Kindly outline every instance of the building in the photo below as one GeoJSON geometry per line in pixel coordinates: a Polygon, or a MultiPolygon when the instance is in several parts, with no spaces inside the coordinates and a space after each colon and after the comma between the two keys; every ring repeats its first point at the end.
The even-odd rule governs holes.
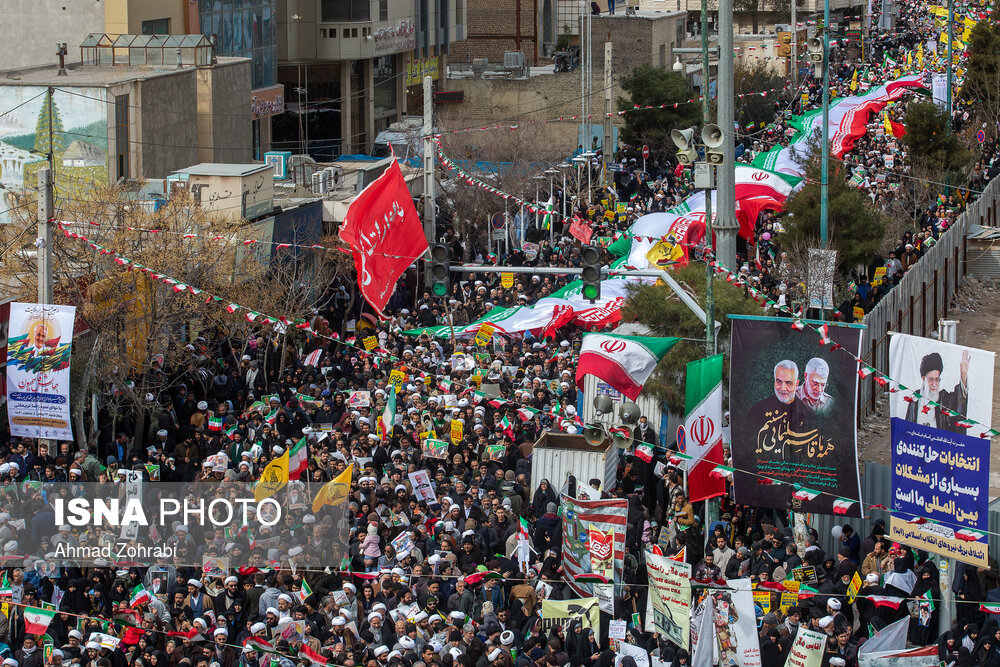
{"type": "Polygon", "coordinates": [[[558,37],[563,32],[557,24],[556,13],[558,0],[468,0],[468,32],[463,43],[454,46],[450,59],[454,62],[470,62],[475,59],[486,59],[491,63],[503,63],[507,52],[521,52],[529,65],[534,66],[548,62],[555,51],[558,37]]]}
{"type": "Polygon", "coordinates": [[[94,186],[121,181],[163,177],[184,166],[200,162],[247,162],[252,158],[250,140],[250,59],[215,57],[211,40],[201,35],[110,35],[99,33],[88,36],[80,47],[82,63],[72,64],[61,70],[57,64],[0,73],[0,108],[11,110],[0,119],[0,165],[7,207],[17,205],[25,188],[33,185],[36,171],[46,164],[47,153],[52,152],[57,196],[85,196],[94,186]]]}
{"type": "Polygon", "coordinates": [[[105,6],[108,0],[25,0],[0,0],[0,14],[3,18],[5,39],[0,42],[0,69],[19,69],[39,66],[54,61],[57,43],[65,43],[71,48],[80,44],[89,33],[104,31],[105,6]]]}
{"type": "Polygon", "coordinates": [[[326,160],[338,155],[369,152],[378,133],[397,121],[407,108],[418,108],[416,96],[408,105],[407,91],[417,92],[421,74],[442,71],[453,44],[465,38],[466,0],[278,0],[278,81],[284,84],[290,111],[274,126],[274,146],[326,160]]]}
{"type": "Polygon", "coordinates": [[[285,90],[277,81],[277,41],[276,0],[242,0],[238,2],[217,0],[104,0],[104,31],[115,34],[135,34],[139,35],[166,34],[174,35],[199,34],[214,38],[217,56],[250,58],[251,62],[250,77],[251,95],[250,99],[252,122],[248,139],[253,146],[253,159],[262,160],[264,153],[271,149],[271,118],[285,112],[285,90]]]}

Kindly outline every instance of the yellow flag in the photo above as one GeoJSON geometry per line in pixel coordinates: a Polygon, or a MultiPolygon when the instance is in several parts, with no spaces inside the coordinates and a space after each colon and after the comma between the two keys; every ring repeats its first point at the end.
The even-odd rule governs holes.
{"type": "Polygon", "coordinates": [[[858,83],[857,78],[858,80],[858,68],[856,67],[853,73],[850,88],[852,92],[856,91],[858,83]]]}
{"type": "Polygon", "coordinates": [[[346,500],[349,494],[353,471],[353,463],[351,463],[345,471],[320,488],[313,501],[312,506],[312,512],[315,513],[323,506],[340,504],[346,500]]]}
{"type": "Polygon", "coordinates": [[[918,43],[917,50],[917,64],[919,68],[923,69],[923,48],[922,43],[918,43]]]}
{"type": "Polygon", "coordinates": [[[255,488],[255,502],[259,502],[264,499],[272,496],[287,484],[289,479],[289,453],[287,450],[279,457],[269,462],[262,472],[261,477],[255,488]]]}
{"type": "Polygon", "coordinates": [[[886,136],[893,136],[891,122],[889,116],[888,111],[886,111],[884,117],[884,127],[886,136]]]}

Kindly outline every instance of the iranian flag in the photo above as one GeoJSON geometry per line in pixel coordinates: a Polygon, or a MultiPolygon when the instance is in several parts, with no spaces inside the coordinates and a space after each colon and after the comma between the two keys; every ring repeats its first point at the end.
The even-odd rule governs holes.
{"type": "Polygon", "coordinates": [[[979,611],[990,614],[1000,614],[1000,603],[982,603],[980,606],[979,611]]]}
{"type": "Polygon", "coordinates": [[[261,651],[273,651],[274,649],[273,645],[264,639],[254,635],[245,639],[243,643],[244,648],[249,648],[250,650],[261,651]]]}
{"type": "Polygon", "coordinates": [[[592,333],[584,335],[577,367],[576,384],[582,390],[585,375],[593,375],[602,380],[633,401],[637,399],[646,381],[662,358],[679,339],[670,337],[623,336],[606,334],[592,333]]]}
{"type": "Polygon", "coordinates": [[[856,502],[848,499],[838,498],[833,501],[833,510],[834,514],[846,514],[856,502]]]}
{"type": "Polygon", "coordinates": [[[307,469],[308,459],[308,451],[307,438],[303,437],[291,448],[289,456],[289,480],[295,480],[299,479],[301,474],[307,469]]]}
{"type": "Polygon", "coordinates": [[[390,385],[388,393],[387,402],[382,415],[381,420],[383,439],[389,439],[392,435],[392,430],[394,425],[396,412],[396,393],[394,385],[390,385]]]}
{"type": "Polygon", "coordinates": [[[653,457],[653,449],[646,443],[639,443],[635,450],[635,455],[647,463],[650,463],[653,457]]]}
{"type": "Polygon", "coordinates": [[[56,614],[55,609],[44,609],[29,606],[25,608],[24,612],[25,634],[32,635],[40,635],[45,634],[52,619],[56,614]]]}
{"type": "Polygon", "coordinates": [[[529,408],[525,407],[521,407],[517,409],[517,413],[520,418],[523,422],[527,422],[534,418],[535,414],[539,411],[529,408]]]}
{"type": "Polygon", "coordinates": [[[147,591],[143,585],[138,585],[132,589],[130,600],[130,607],[135,607],[147,603],[151,600],[151,596],[148,590],[147,591]]]}
{"type": "Polygon", "coordinates": [[[211,417],[208,421],[208,426],[209,430],[214,431],[221,431],[223,426],[223,422],[222,418],[215,417],[211,417]]]}
{"type": "Polygon", "coordinates": [[[691,502],[724,495],[726,490],[725,479],[712,473],[723,461],[722,416],[722,382],[723,354],[718,354],[707,358],[693,361],[687,365],[685,396],[686,417],[685,422],[685,453],[692,457],[687,466],[687,480],[689,497],[691,502]]]}
{"type": "Polygon", "coordinates": [[[903,599],[899,597],[878,595],[873,595],[866,598],[876,607],[886,607],[894,609],[898,609],[903,600],[903,599]]]}
{"type": "Polygon", "coordinates": [[[521,515],[519,518],[519,529],[518,534],[526,539],[530,539],[529,530],[529,525],[526,519],[521,515]]]}
{"type": "Polygon", "coordinates": [[[307,581],[303,578],[300,590],[296,593],[299,600],[300,604],[304,604],[306,600],[313,594],[313,592],[307,581]]]}
{"type": "Polygon", "coordinates": [[[303,643],[299,649],[298,655],[299,659],[306,660],[315,665],[329,665],[329,660],[325,658],[320,654],[310,648],[307,644],[303,643]]]}
{"type": "Polygon", "coordinates": [[[800,500],[811,501],[820,495],[820,492],[803,487],[799,485],[795,485],[796,487],[792,495],[795,498],[800,500]]]}
{"type": "Polygon", "coordinates": [[[963,541],[972,542],[981,540],[985,536],[984,533],[968,529],[962,529],[955,532],[955,538],[963,541]]]}

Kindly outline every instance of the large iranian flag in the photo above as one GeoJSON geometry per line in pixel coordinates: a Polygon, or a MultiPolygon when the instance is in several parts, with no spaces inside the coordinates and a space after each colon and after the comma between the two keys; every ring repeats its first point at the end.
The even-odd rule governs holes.
{"type": "Polygon", "coordinates": [[[693,361],[687,365],[685,396],[685,407],[687,416],[685,420],[685,453],[692,457],[687,464],[687,482],[690,501],[694,502],[708,498],[725,495],[725,478],[710,474],[712,470],[723,461],[722,420],[722,382],[723,354],[718,354],[707,358],[693,361]]]}
{"type": "Polygon", "coordinates": [[[604,381],[631,400],[636,400],[644,384],[662,358],[679,339],[671,337],[630,336],[593,333],[584,335],[577,368],[576,382],[581,391],[583,387],[583,378],[587,375],[593,375],[604,381]]]}
{"type": "Polygon", "coordinates": [[[308,466],[308,452],[307,437],[302,437],[291,449],[289,453],[289,480],[297,480],[303,472],[305,472],[308,466]]]}
{"type": "Polygon", "coordinates": [[[38,608],[27,606],[24,611],[25,634],[30,635],[40,635],[45,634],[52,619],[55,615],[57,611],[48,609],[38,608]]]}

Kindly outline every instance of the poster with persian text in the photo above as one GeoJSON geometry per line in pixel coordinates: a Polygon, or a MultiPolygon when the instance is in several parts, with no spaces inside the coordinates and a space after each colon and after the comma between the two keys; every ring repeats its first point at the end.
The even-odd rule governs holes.
{"type": "Polygon", "coordinates": [[[75,306],[11,303],[7,347],[7,380],[8,418],[11,435],[24,437],[73,440],[69,396],[70,386],[70,365],[75,306]]]}

